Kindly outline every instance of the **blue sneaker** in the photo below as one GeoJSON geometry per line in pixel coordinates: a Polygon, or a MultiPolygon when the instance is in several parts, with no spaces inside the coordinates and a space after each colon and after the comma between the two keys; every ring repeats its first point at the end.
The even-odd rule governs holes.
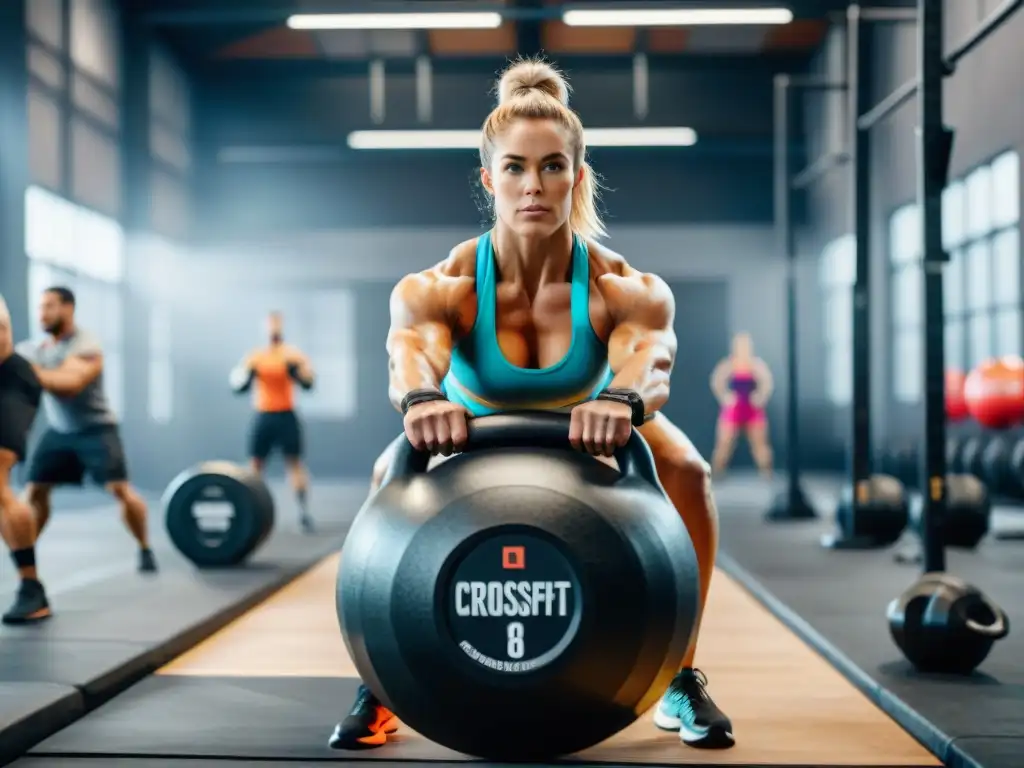
{"type": "Polygon", "coordinates": [[[683,669],[673,680],[657,707],[654,717],[655,725],[663,730],[678,731],[681,741],[689,746],[708,749],[725,749],[735,745],[731,721],[715,704],[706,691],[707,679],[699,669],[683,669]]]}

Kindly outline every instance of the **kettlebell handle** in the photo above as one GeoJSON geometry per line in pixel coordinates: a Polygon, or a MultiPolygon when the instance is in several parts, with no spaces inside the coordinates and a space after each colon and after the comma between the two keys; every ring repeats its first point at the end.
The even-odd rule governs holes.
{"type": "Polygon", "coordinates": [[[965,626],[976,634],[981,635],[996,640],[1004,638],[1009,631],[1007,618],[1005,612],[984,594],[977,595],[982,602],[993,614],[996,620],[991,624],[982,624],[973,619],[965,619],[965,626]]]}
{"type": "MultiPolygon", "coordinates": [[[[468,439],[463,453],[510,447],[519,448],[549,448],[575,451],[569,440],[570,415],[566,414],[537,411],[521,411],[472,418],[468,422],[468,439]]],[[[628,442],[613,454],[623,478],[640,478],[662,491],[650,448],[637,430],[633,428],[628,442]]],[[[426,472],[431,458],[429,453],[416,450],[406,438],[398,442],[398,447],[388,474],[389,478],[409,476],[426,472]]]]}

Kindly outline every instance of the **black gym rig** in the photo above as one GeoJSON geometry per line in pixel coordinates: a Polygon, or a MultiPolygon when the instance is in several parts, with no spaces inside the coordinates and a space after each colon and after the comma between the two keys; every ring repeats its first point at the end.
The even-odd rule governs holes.
{"type": "MultiPolygon", "coordinates": [[[[853,290],[853,369],[850,483],[837,508],[838,533],[822,540],[826,547],[848,549],[890,545],[898,539],[909,519],[903,484],[891,477],[871,475],[869,317],[870,231],[869,130],[914,96],[918,94],[917,187],[923,256],[924,322],[923,366],[925,383],[923,445],[918,468],[922,495],[917,530],[922,545],[923,576],[889,605],[887,616],[892,637],[907,659],[921,671],[969,674],[987,655],[993,643],[1010,631],[1006,614],[978,589],[946,573],[946,529],[951,478],[960,492],[963,479],[947,476],[943,304],[943,265],[949,260],[942,243],[942,196],[947,183],[954,134],[943,118],[943,80],[954,73],[956,64],[1024,5],[1024,0],[1007,0],[987,17],[972,35],[947,56],[943,54],[943,0],[918,0],[917,9],[847,8],[847,74],[845,83],[780,75],[776,77],[775,198],[777,237],[788,268],[789,399],[788,408],[789,484],[765,517],[771,521],[811,519],[818,517],[804,495],[799,478],[799,434],[796,355],[796,251],[791,210],[792,190],[806,187],[833,169],[851,163],[851,222],[856,244],[856,274],[853,290]],[[790,90],[846,90],[850,117],[848,150],[826,154],[791,178],[789,143],[790,90]],[[918,76],[897,88],[873,108],[865,112],[870,51],[862,23],[870,21],[918,24],[918,76]]],[[[983,534],[987,529],[987,493],[974,500],[985,517],[983,534]]]]}
{"type": "Polygon", "coordinates": [[[1005,613],[978,589],[946,574],[945,546],[943,529],[947,512],[944,319],[943,306],[943,264],[949,260],[942,243],[942,195],[946,185],[954,132],[943,123],[943,79],[954,73],[957,61],[977,46],[1023,4],[1022,0],[1006,1],[964,42],[947,57],[943,53],[943,0],[918,0],[918,78],[897,89],[871,112],[858,119],[858,130],[867,131],[917,91],[919,115],[917,140],[918,198],[921,214],[924,271],[924,364],[925,396],[924,457],[921,487],[923,499],[919,529],[923,552],[923,576],[889,606],[887,613],[892,637],[907,659],[921,671],[969,674],[986,658],[994,642],[1009,633],[1009,623],[1005,613]]]}
{"type": "Polygon", "coordinates": [[[796,267],[797,253],[791,204],[794,191],[807,188],[834,169],[853,163],[853,171],[849,177],[852,227],[855,236],[856,272],[854,287],[852,338],[853,357],[852,426],[850,457],[850,491],[841,502],[836,517],[844,523],[841,533],[828,537],[827,545],[838,548],[856,548],[894,543],[907,525],[907,512],[902,490],[896,504],[892,504],[891,484],[872,482],[870,460],[870,293],[870,199],[869,170],[870,148],[868,131],[859,131],[855,119],[867,106],[870,53],[863,23],[911,23],[917,18],[914,9],[868,8],[852,5],[847,10],[847,68],[845,83],[823,78],[778,75],[775,80],[775,218],[778,245],[787,265],[788,400],[787,430],[788,486],[774,501],[766,516],[769,521],[810,520],[819,517],[801,488],[800,473],[797,373],[796,267]],[[797,173],[792,175],[789,149],[792,102],[790,91],[842,91],[847,93],[850,147],[837,152],[828,152],[797,173]]]}

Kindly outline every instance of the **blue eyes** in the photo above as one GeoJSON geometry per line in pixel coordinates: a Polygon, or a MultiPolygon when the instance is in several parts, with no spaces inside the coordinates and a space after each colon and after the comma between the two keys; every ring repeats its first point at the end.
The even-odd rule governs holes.
{"type": "MultiPolygon", "coordinates": [[[[543,170],[547,171],[556,172],[564,170],[564,165],[560,163],[550,163],[544,166],[543,170]]],[[[505,168],[506,172],[519,173],[524,171],[523,167],[517,163],[508,163],[505,168]]]]}

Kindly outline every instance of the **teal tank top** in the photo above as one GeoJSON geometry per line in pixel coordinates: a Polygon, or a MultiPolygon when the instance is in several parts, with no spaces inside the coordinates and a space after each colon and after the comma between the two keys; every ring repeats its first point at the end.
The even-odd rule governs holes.
{"type": "Polygon", "coordinates": [[[442,390],[450,401],[463,405],[474,417],[515,410],[567,411],[578,404],[592,399],[611,383],[613,375],[608,362],[606,345],[598,338],[591,325],[589,307],[590,276],[588,251],[585,241],[577,235],[573,235],[571,294],[572,338],[568,353],[558,362],[543,369],[522,368],[509,363],[498,345],[496,309],[497,270],[491,235],[487,233],[478,239],[476,258],[476,281],[477,311],[475,323],[469,333],[458,342],[453,352],[449,371],[442,383],[442,390]]]}

